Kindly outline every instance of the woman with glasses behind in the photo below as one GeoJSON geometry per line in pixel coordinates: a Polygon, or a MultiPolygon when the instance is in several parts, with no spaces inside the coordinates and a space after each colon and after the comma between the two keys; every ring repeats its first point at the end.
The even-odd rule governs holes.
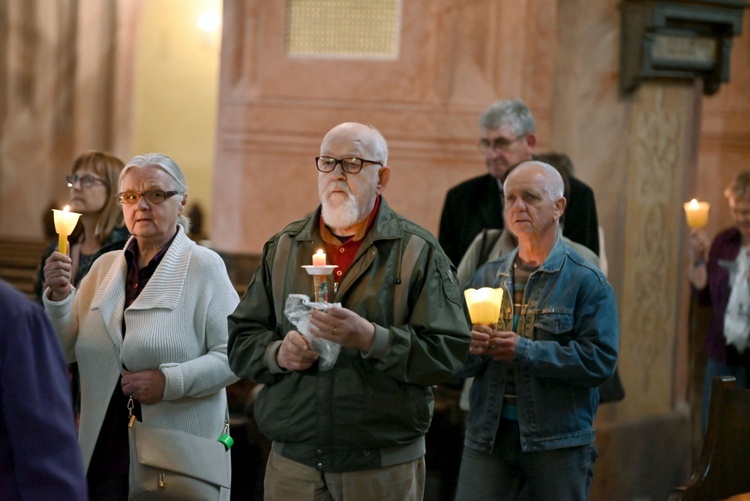
{"type": "MultiPolygon", "coordinates": [[[[146,425],[189,433],[216,441],[224,431],[228,414],[225,387],[238,379],[230,370],[227,359],[228,315],[233,312],[239,300],[222,260],[215,252],[197,245],[187,237],[190,222],[183,214],[188,198],[184,175],[174,161],[165,155],[152,153],[135,157],[127,163],[120,175],[117,199],[121,204],[125,222],[132,236],[123,250],[105,254],[94,263],[89,273],[76,290],[68,279],[72,264],[68,256],[55,252],[45,268],[46,290],[43,297],[45,308],[58,332],[68,358],[77,360],[81,377],[81,407],[79,441],[87,474],[90,499],[124,500],[128,498],[130,457],[128,446],[128,406],[135,403],[134,415],[146,425]]],[[[223,465],[229,479],[230,461],[228,452],[223,465]]],[[[229,488],[221,487],[221,499],[229,499],[229,488]]]]}
{"type": "MultiPolygon", "coordinates": [[[[124,165],[122,160],[105,152],[89,151],[78,156],[74,161],[71,175],[66,177],[67,185],[70,189],[70,210],[81,214],[78,224],[69,239],[69,246],[72,265],[70,280],[73,286],[77,288],[96,258],[109,251],[122,249],[130,235],[123,223],[123,215],[115,197],[118,179],[124,165]]],[[[36,296],[40,302],[45,287],[44,280],[44,267],[51,254],[57,250],[58,241],[56,237],[49,245],[43,256],[35,289],[36,296]]]]}
{"type": "MultiPolygon", "coordinates": [[[[82,214],[69,240],[69,251],[71,260],[70,281],[73,287],[77,287],[88,272],[93,262],[100,256],[109,251],[122,249],[130,235],[123,221],[122,211],[115,197],[118,179],[124,165],[123,161],[113,155],[99,151],[88,151],[79,155],[74,161],[70,175],[65,178],[70,192],[70,210],[82,214]]],[[[35,292],[38,302],[42,303],[42,294],[46,287],[45,280],[45,267],[52,254],[58,249],[58,240],[55,236],[48,246],[43,255],[35,287],[35,292]]],[[[76,363],[69,365],[69,375],[76,419],[80,408],[79,374],[76,363]]]]}

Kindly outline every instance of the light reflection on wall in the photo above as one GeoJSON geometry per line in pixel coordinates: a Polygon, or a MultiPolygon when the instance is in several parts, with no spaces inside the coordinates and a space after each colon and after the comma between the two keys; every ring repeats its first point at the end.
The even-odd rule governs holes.
{"type": "MultiPolygon", "coordinates": [[[[197,202],[202,208],[205,223],[210,222],[211,198],[213,181],[221,31],[222,0],[160,0],[156,2],[144,2],[138,38],[133,96],[134,107],[131,154],[135,155],[153,151],[163,152],[176,160],[185,174],[189,190],[188,209],[197,202]]],[[[210,234],[211,228],[203,228],[210,234]]]]}

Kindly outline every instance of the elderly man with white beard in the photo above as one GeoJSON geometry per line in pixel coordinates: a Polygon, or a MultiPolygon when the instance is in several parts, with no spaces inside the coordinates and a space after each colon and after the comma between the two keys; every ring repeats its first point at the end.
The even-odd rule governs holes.
{"type": "Polygon", "coordinates": [[[425,434],[432,418],[432,386],[451,377],[460,367],[469,349],[470,335],[453,268],[435,238],[429,232],[391,210],[382,195],[390,179],[385,138],[373,127],[359,123],[343,123],[330,130],[324,137],[316,163],[321,206],[308,218],[292,223],[265,244],[259,268],[238,308],[229,318],[230,335],[228,353],[231,368],[239,376],[265,385],[256,400],[255,416],[262,433],[273,441],[265,478],[265,499],[292,500],[415,500],[423,498],[425,481],[425,434]],[[335,265],[331,303],[341,303],[324,311],[312,311],[310,334],[342,346],[334,366],[327,371],[303,335],[292,325],[283,312],[288,294],[310,294],[313,282],[302,266],[311,264],[311,256],[319,249],[325,250],[331,265],[335,265]]]}

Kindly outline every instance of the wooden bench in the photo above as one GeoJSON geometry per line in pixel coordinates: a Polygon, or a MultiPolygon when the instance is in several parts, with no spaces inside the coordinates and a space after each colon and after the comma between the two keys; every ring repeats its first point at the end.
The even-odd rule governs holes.
{"type": "Polygon", "coordinates": [[[31,298],[34,299],[34,289],[37,278],[38,268],[48,242],[40,239],[7,238],[0,238],[0,278],[2,278],[31,298]]]}
{"type": "Polygon", "coordinates": [[[686,485],[675,489],[668,501],[715,500],[723,500],[745,493],[750,493],[750,422],[750,390],[735,388],[735,378],[727,376],[713,378],[709,414],[706,433],[700,456],[686,485]]]}
{"type": "Polygon", "coordinates": [[[256,254],[245,254],[224,252],[218,251],[226,266],[229,277],[240,297],[244,295],[251,280],[260,263],[261,256],[256,254]]]}

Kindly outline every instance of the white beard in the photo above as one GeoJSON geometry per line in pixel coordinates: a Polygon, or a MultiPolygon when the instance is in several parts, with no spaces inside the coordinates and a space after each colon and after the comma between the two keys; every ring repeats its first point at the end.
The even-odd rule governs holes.
{"type": "Polygon", "coordinates": [[[344,229],[349,228],[359,222],[360,210],[359,204],[353,194],[347,192],[347,198],[334,207],[330,200],[329,195],[325,196],[322,202],[322,216],[325,224],[334,229],[344,229]]]}

